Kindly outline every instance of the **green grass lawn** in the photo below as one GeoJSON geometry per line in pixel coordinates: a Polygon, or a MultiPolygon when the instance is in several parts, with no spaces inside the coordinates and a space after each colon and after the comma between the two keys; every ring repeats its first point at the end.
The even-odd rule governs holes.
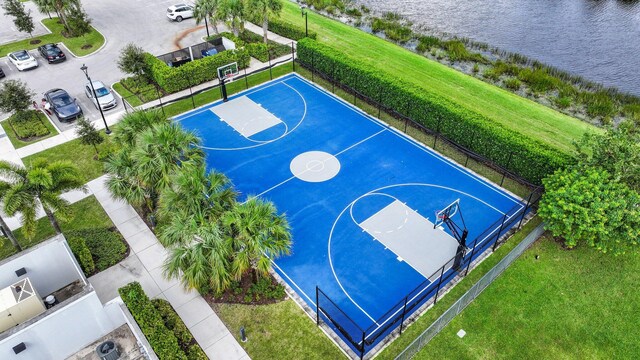
{"type": "Polygon", "coordinates": [[[63,43],[71,52],[77,56],[82,56],[90,54],[96,51],[104,44],[105,40],[103,36],[93,28],[91,32],[84,37],[68,38],[64,37],[61,33],[65,27],[58,22],[58,18],[51,19],[43,19],[43,24],[53,33],[1,45],[0,46],[0,56],[5,56],[11,52],[21,50],[29,50],[34,49],[41,45],[48,43],[63,43]],[[33,39],[38,39],[42,41],[37,44],[29,44],[33,39]],[[92,46],[86,49],[81,48],[87,44],[92,46]]]}
{"type": "Polygon", "coordinates": [[[58,134],[58,132],[51,122],[43,112],[37,111],[38,115],[40,119],[45,126],[49,131],[49,134],[29,141],[20,140],[17,136],[9,123],[9,119],[1,122],[0,123],[11,142],[13,146],[17,149],[34,143],[58,134]]]}
{"type": "MultiPolygon", "coordinates": [[[[318,41],[343,51],[351,57],[389,76],[413,83],[426,91],[435,93],[460,105],[484,115],[510,129],[547,143],[563,151],[568,152],[573,150],[573,142],[581,137],[584,132],[597,129],[587,123],[563,114],[527,99],[520,97],[498,87],[486,83],[367,33],[309,11],[308,19],[309,29],[318,33],[318,41]]],[[[285,2],[281,17],[285,21],[304,27],[304,19],[300,15],[300,8],[292,2],[285,2]]]]}
{"type": "MultiPolygon", "coordinates": [[[[67,231],[91,228],[110,227],[114,226],[110,219],[94,196],[91,196],[71,205],[74,215],[68,222],[60,221],[60,225],[63,231],[63,233],[67,231]]],[[[55,231],[46,217],[37,220],[36,233],[32,240],[26,240],[20,228],[14,231],[15,236],[24,249],[35,245],[55,235],[55,231]]],[[[0,248],[0,259],[3,259],[17,252],[10,242],[6,238],[2,238],[2,242],[0,248]]]]}
{"type": "MultiPolygon", "coordinates": [[[[82,145],[79,139],[75,139],[29,156],[22,159],[25,165],[30,163],[36,159],[43,158],[50,162],[58,160],[66,160],[70,161],[79,168],[81,173],[87,182],[100,176],[104,173],[103,162],[99,160],[94,159],[95,153],[93,146],[89,145],[82,145]]],[[[111,146],[109,137],[101,131],[105,140],[102,144],[98,145],[99,150],[111,146]]]]}
{"type": "Polygon", "coordinates": [[[277,358],[282,359],[341,359],[345,357],[341,352],[315,324],[291,299],[274,304],[257,306],[249,305],[227,304],[215,304],[215,310],[234,336],[239,340],[239,328],[245,326],[248,341],[244,343],[240,342],[251,358],[256,360],[277,358]]]}
{"type": "Polygon", "coordinates": [[[632,255],[617,256],[601,254],[590,248],[584,247],[568,251],[549,238],[543,238],[535,244],[422,350],[415,359],[636,359],[640,358],[640,330],[638,326],[640,297],[640,257],[632,255]],[[455,333],[462,329],[468,333],[462,340],[455,333]]]}

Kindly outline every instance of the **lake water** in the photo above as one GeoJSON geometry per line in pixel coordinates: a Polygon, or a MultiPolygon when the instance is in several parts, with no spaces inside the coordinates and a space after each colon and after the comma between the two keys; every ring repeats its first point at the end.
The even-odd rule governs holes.
{"type": "Polygon", "coordinates": [[[414,23],[439,31],[473,39],[509,51],[518,53],[586,78],[640,96],[640,0],[429,0],[358,0],[375,11],[392,11],[403,15],[414,23]]]}

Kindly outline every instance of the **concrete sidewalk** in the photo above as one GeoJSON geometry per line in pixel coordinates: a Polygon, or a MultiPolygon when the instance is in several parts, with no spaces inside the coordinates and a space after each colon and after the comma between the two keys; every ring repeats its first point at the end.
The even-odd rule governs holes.
{"type": "Polygon", "coordinates": [[[105,303],[118,296],[117,289],[133,281],[138,281],[149,297],[166,299],[172,305],[209,358],[236,360],[250,358],[204,299],[195,291],[186,291],[177,280],[168,280],[163,277],[161,266],[168,253],[144,222],[131,206],[126,203],[112,198],[104,183],[107,176],[103,176],[88,183],[88,188],[100,203],[129,245],[131,250],[129,257],[120,263],[94,276],[89,279],[101,301],[105,303]]]}

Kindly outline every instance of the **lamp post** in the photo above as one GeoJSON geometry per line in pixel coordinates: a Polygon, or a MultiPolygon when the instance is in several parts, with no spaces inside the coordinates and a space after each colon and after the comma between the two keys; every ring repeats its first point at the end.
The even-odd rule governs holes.
{"type": "Polygon", "coordinates": [[[306,18],[305,19],[305,36],[308,37],[308,12],[305,6],[303,4],[301,7],[301,11],[302,17],[306,18]]]}
{"type": "Polygon", "coordinates": [[[205,26],[207,34],[207,40],[210,36],[209,30],[207,17],[206,14],[204,18],[205,22],[205,26]]]}
{"type": "Polygon", "coordinates": [[[111,132],[111,131],[108,126],[104,116],[103,111],[99,103],[99,101],[91,79],[89,75],[88,74],[88,68],[84,63],[83,66],[80,68],[84,73],[91,87],[92,93],[95,100],[100,113],[104,124],[105,126],[105,132],[108,136],[111,132]]]}

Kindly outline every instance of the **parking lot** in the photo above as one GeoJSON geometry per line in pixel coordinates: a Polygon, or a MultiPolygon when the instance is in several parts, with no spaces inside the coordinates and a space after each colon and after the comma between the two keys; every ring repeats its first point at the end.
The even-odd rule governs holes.
{"type": "MultiPolygon", "coordinates": [[[[16,79],[23,80],[35,94],[34,100],[39,103],[43,93],[54,88],[61,88],[77,99],[85,114],[91,121],[101,118],[98,110],[86,96],[83,89],[87,81],[85,75],[80,69],[83,64],[87,64],[89,74],[93,80],[99,80],[109,86],[126,76],[118,68],[116,63],[121,49],[131,41],[156,56],[176,49],[175,39],[182,37],[182,33],[188,33],[181,41],[183,46],[201,42],[201,38],[207,34],[204,28],[191,32],[188,31],[196,27],[194,19],[187,19],[179,23],[169,21],[165,14],[167,6],[181,2],[177,0],[160,1],[148,0],[131,0],[126,3],[126,11],[121,9],[123,2],[117,0],[83,1],[83,5],[92,20],[92,25],[105,36],[106,42],[103,48],[92,54],[82,58],[75,58],[63,45],[59,46],[67,55],[67,61],[57,64],[48,64],[35,49],[29,52],[40,62],[38,68],[20,73],[9,61],[4,53],[0,59],[0,66],[7,76],[1,80],[16,79]]],[[[31,10],[36,23],[47,16],[39,13],[32,2],[28,2],[24,5],[31,10]]],[[[17,35],[13,32],[6,30],[0,34],[0,42],[15,41],[17,35]]],[[[10,16],[2,15],[0,19],[0,28],[10,29],[13,25],[10,16]]],[[[62,131],[72,128],[73,124],[61,123],[53,116],[55,125],[62,131]]],[[[117,107],[106,112],[104,116],[124,110],[120,100],[117,107]]],[[[23,34],[22,38],[28,38],[28,34],[23,34]]],[[[0,118],[6,118],[6,113],[0,118]]]]}

